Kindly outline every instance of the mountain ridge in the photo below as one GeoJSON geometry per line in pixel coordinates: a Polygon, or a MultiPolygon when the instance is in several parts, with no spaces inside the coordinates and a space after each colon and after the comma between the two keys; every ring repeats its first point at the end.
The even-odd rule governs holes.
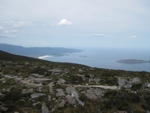
{"type": "Polygon", "coordinates": [[[67,48],[59,47],[27,47],[12,45],[8,44],[4,44],[0,43],[0,50],[10,53],[19,55],[28,56],[36,57],[46,55],[62,56],[63,55],[67,53],[80,52],[82,51],[78,49],[67,48]]]}

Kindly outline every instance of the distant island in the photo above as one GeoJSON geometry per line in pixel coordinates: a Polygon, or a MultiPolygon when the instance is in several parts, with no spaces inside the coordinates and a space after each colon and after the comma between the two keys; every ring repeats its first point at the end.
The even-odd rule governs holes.
{"type": "Polygon", "coordinates": [[[131,64],[137,64],[146,63],[150,63],[150,59],[149,61],[143,60],[131,59],[123,59],[125,60],[120,60],[116,62],[122,63],[131,64]]]}

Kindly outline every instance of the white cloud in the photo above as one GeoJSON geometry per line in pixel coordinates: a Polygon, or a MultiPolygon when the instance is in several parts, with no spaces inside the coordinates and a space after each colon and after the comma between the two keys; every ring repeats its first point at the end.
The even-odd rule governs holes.
{"type": "Polygon", "coordinates": [[[137,38],[137,36],[135,35],[131,36],[128,37],[132,38],[137,38]]]}
{"type": "Polygon", "coordinates": [[[72,22],[67,21],[69,20],[63,19],[57,24],[61,26],[72,25],[72,22]]]}
{"type": "Polygon", "coordinates": [[[1,21],[0,24],[1,24],[0,29],[0,36],[3,37],[16,37],[16,32],[17,34],[20,30],[18,29],[31,26],[31,22],[16,21],[1,21]]]}

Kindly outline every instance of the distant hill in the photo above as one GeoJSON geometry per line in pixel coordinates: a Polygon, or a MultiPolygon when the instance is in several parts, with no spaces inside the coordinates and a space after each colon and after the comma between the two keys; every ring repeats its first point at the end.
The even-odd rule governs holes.
{"type": "Polygon", "coordinates": [[[81,50],[68,48],[54,47],[25,47],[13,45],[5,44],[0,43],[0,50],[5,51],[9,53],[20,55],[26,56],[39,57],[37,56],[49,55],[60,56],[66,53],[81,52],[81,50]]]}
{"type": "Polygon", "coordinates": [[[45,60],[42,60],[34,58],[23,56],[11,54],[0,50],[0,60],[13,61],[34,61],[39,62],[40,60],[40,62],[45,60]]]}
{"type": "Polygon", "coordinates": [[[29,57],[25,56],[17,55],[5,52],[1,50],[0,51],[0,60],[11,61],[24,61],[39,62],[44,62],[45,64],[45,62],[53,64],[53,65],[58,64],[70,66],[88,67],[88,66],[80,64],[71,63],[65,62],[63,63],[59,62],[55,62],[44,60],[43,60],[36,58],[29,57]]]}

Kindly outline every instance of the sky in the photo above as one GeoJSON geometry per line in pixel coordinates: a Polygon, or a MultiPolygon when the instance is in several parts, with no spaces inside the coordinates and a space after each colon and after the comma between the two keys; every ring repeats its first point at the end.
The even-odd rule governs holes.
{"type": "Polygon", "coordinates": [[[15,45],[20,45],[26,47],[72,47],[77,48],[84,47],[117,48],[145,48],[150,49],[150,0],[0,0],[0,43],[5,43],[15,45]]]}

